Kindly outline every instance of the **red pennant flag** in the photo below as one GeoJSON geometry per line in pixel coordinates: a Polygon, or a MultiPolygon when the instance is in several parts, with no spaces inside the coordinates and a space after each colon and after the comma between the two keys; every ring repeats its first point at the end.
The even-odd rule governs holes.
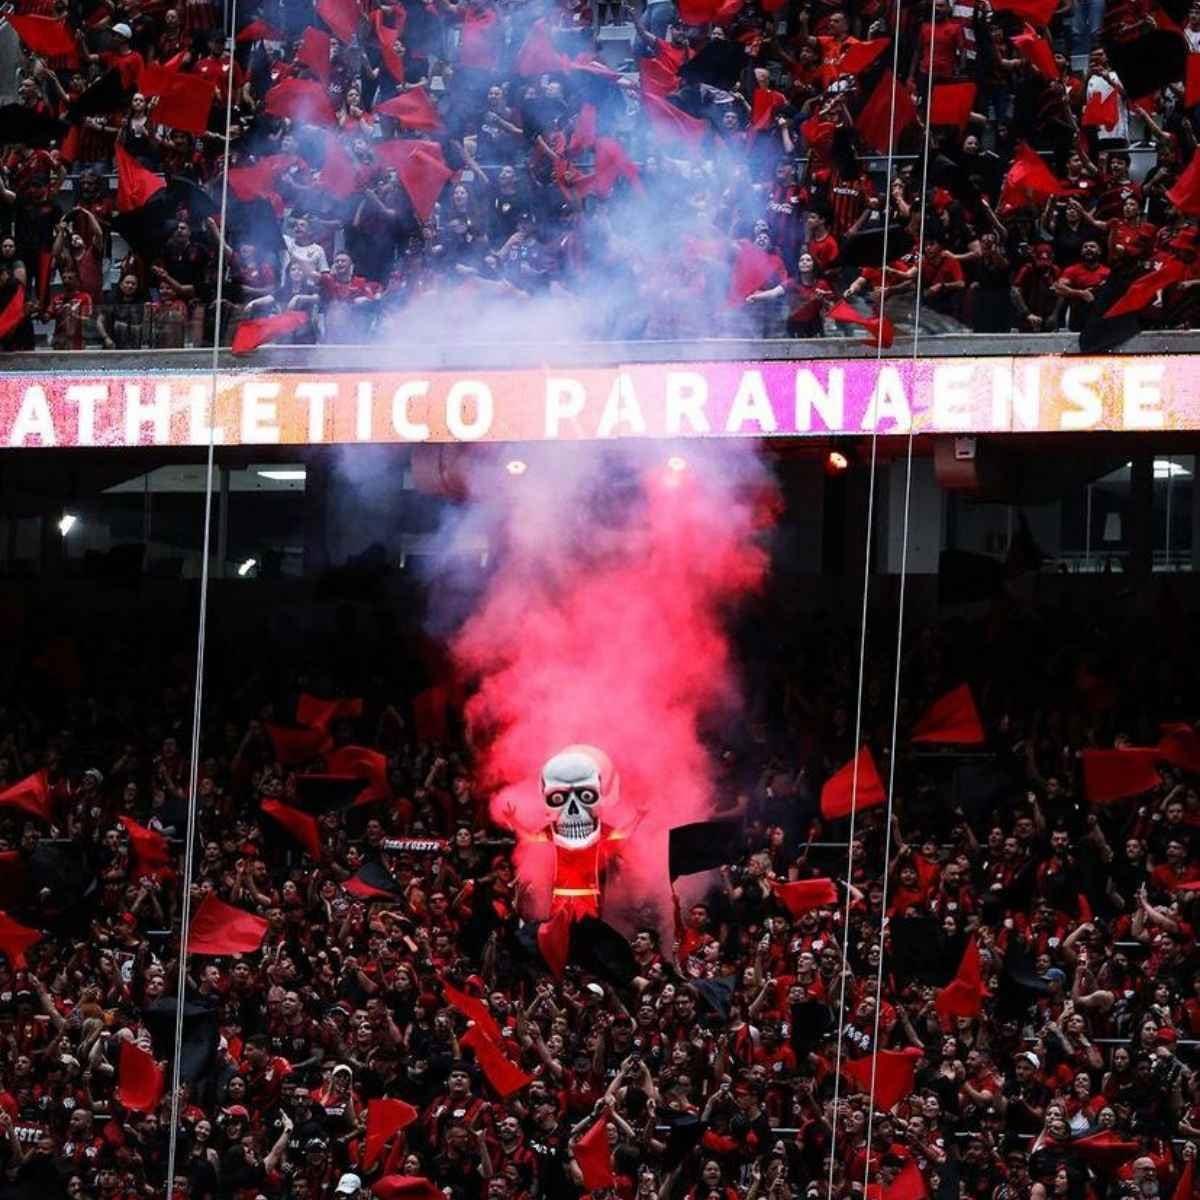
{"type": "Polygon", "coordinates": [[[976,84],[968,83],[935,84],[932,90],[930,113],[930,124],[934,126],[953,126],[961,128],[966,125],[972,112],[976,94],[976,84]]]}
{"type": "Polygon", "coordinates": [[[1084,127],[1105,127],[1110,128],[1116,125],[1120,115],[1119,108],[1118,93],[1112,89],[1102,98],[1099,91],[1094,91],[1089,94],[1083,110],[1082,123],[1084,127]]]}
{"type": "Polygon", "coordinates": [[[344,775],[369,780],[370,786],[355,799],[354,807],[391,795],[387,756],[378,751],[355,745],[346,745],[326,755],[326,762],[331,774],[344,775]]]}
{"type": "Polygon", "coordinates": [[[461,38],[459,66],[480,69],[495,67],[498,55],[496,40],[497,13],[493,10],[481,11],[469,11],[464,18],[461,38]]]}
{"type": "Polygon", "coordinates": [[[615,1187],[615,1179],[612,1156],[607,1133],[607,1118],[602,1116],[574,1144],[573,1153],[583,1179],[584,1187],[593,1192],[615,1187]]]}
{"type": "Polygon", "coordinates": [[[442,989],[447,1002],[480,1028],[489,1040],[500,1041],[501,1032],[492,1015],[482,1001],[443,982],[442,989]]]}
{"type": "Polygon", "coordinates": [[[409,197],[414,211],[422,222],[428,221],[442,189],[453,174],[445,165],[440,146],[428,140],[407,140],[403,141],[378,143],[374,148],[377,158],[396,170],[400,181],[409,197]]]}
{"type": "Polygon", "coordinates": [[[1200,154],[1194,154],[1186,169],[1181,173],[1175,184],[1167,193],[1167,197],[1181,214],[1189,216],[1200,216],[1200,154]]]}
{"type": "Polygon", "coordinates": [[[397,121],[404,128],[419,131],[436,131],[442,129],[442,122],[437,110],[423,88],[416,88],[406,93],[402,93],[378,106],[372,111],[397,121]]]}
{"type": "Polygon", "coordinates": [[[47,58],[65,59],[65,65],[77,68],[80,64],[78,43],[75,36],[66,21],[49,17],[14,14],[8,17],[8,21],[20,39],[32,53],[47,58]]]}
{"type": "Polygon", "coordinates": [[[317,14],[341,42],[348,44],[355,38],[361,14],[360,10],[355,0],[317,0],[316,9],[317,14]]]}
{"type": "Polygon", "coordinates": [[[1200,103],[1200,53],[1189,53],[1186,61],[1185,84],[1185,106],[1190,108],[1200,103]]]}
{"type": "Polygon", "coordinates": [[[882,1200],[924,1200],[929,1194],[925,1179],[916,1162],[910,1159],[893,1180],[891,1184],[882,1189],[882,1200]]]}
{"type": "Polygon", "coordinates": [[[1148,792],[1159,785],[1160,778],[1154,764],[1156,750],[1143,748],[1106,750],[1083,750],[1081,754],[1085,795],[1091,804],[1104,804],[1148,792]]]}
{"type": "Polygon", "coordinates": [[[1172,1200],[1193,1200],[1194,1190],[1195,1162],[1194,1158],[1186,1160],[1173,1193],[1172,1200]]]}
{"type": "Polygon", "coordinates": [[[211,81],[202,76],[168,69],[162,66],[147,66],[142,69],[139,78],[139,90],[148,97],[154,96],[159,99],[152,112],[153,120],[169,127],[200,135],[207,131],[216,89],[211,81]]]}
{"type": "Polygon", "coordinates": [[[313,816],[298,809],[273,799],[262,800],[261,810],[273,819],[304,847],[311,857],[319,862],[322,856],[322,848],[319,827],[317,821],[313,816]]]}
{"type": "Polygon", "coordinates": [[[154,1111],[163,1093],[164,1073],[152,1055],[130,1040],[124,1040],[121,1046],[118,1071],[117,1099],[128,1110],[143,1112],[154,1111]]]}
{"type": "Polygon", "coordinates": [[[1110,318],[1141,311],[1152,303],[1160,291],[1187,278],[1188,270],[1184,263],[1172,257],[1166,257],[1150,271],[1136,278],[1121,297],[1106,311],[1105,317],[1110,318]]]}
{"type": "Polygon", "coordinates": [[[872,66],[890,45],[890,40],[886,38],[879,38],[868,41],[847,44],[836,65],[837,75],[860,75],[872,66]]]}
{"type": "Polygon", "coordinates": [[[26,965],[25,952],[32,946],[41,941],[43,936],[41,932],[23,925],[0,910],[0,950],[6,958],[11,968],[21,971],[26,965]]]}
{"type": "Polygon", "coordinates": [[[1165,731],[1157,746],[1159,757],[1183,770],[1193,773],[1200,773],[1200,736],[1190,727],[1185,725],[1181,728],[1175,728],[1165,731]]]}
{"type": "Polygon", "coordinates": [[[798,917],[809,910],[835,906],[839,900],[834,882],[826,877],[808,880],[784,883],[777,881],[771,881],[771,888],[775,897],[789,912],[794,917],[798,917]]]}
{"type": "Polygon", "coordinates": [[[118,180],[116,207],[118,212],[127,213],[141,208],[155,195],[167,187],[163,176],[144,167],[118,143],[115,152],[118,180]]]}
{"type": "Polygon", "coordinates": [[[1072,1153],[1076,1154],[1088,1164],[1097,1170],[1110,1173],[1141,1153],[1141,1147],[1138,1142],[1125,1140],[1110,1130],[1071,1140],[1072,1153]]]}
{"type": "Polygon", "coordinates": [[[74,124],[68,131],[60,147],[60,159],[69,164],[74,163],[78,159],[80,151],[80,127],[74,124]]]}
{"type": "Polygon", "coordinates": [[[165,837],[161,834],[139,824],[129,817],[124,815],[119,818],[128,836],[136,873],[154,875],[170,869],[171,860],[169,846],[165,837]]]}
{"type": "Polygon", "coordinates": [[[14,284],[14,291],[8,300],[0,310],[0,339],[5,338],[16,329],[27,316],[27,302],[25,288],[18,284],[14,284]]]}
{"type": "Polygon", "coordinates": [[[848,302],[843,300],[834,305],[829,314],[834,320],[859,325],[865,328],[870,336],[866,343],[878,349],[889,349],[894,343],[895,331],[893,323],[885,316],[874,318],[860,313],[848,302]]]}
{"type": "Polygon", "coordinates": [[[407,75],[403,58],[395,47],[396,40],[402,32],[407,22],[407,11],[401,7],[392,11],[399,22],[395,27],[384,22],[386,14],[381,9],[371,13],[370,18],[383,64],[395,82],[403,84],[407,75]]]}
{"type": "Polygon", "coordinates": [[[355,162],[337,135],[328,130],[324,135],[324,155],[319,175],[321,189],[341,199],[346,199],[359,188],[359,170],[355,162]]]}
{"type": "MultiPolygon", "coordinates": [[[[231,346],[232,353],[236,355],[248,354],[263,345],[271,342],[306,325],[309,319],[307,313],[293,310],[262,318],[243,319],[237,326],[231,346]]],[[[297,757],[285,759],[281,756],[280,743],[271,731],[275,730],[286,744],[291,745],[286,736],[294,733],[317,734],[321,731],[292,731],[279,726],[268,726],[268,731],[276,748],[276,755],[280,762],[299,762],[313,756],[302,753],[297,757]]]]}
{"type": "Polygon", "coordinates": [[[1067,189],[1037,154],[1026,143],[1020,143],[1013,154],[1013,161],[1003,183],[1000,198],[1000,209],[1022,207],[1029,202],[1040,208],[1049,197],[1063,194],[1067,189]]]}
{"type": "Polygon", "coordinates": [[[970,745],[983,745],[987,739],[968,684],[962,684],[936,701],[920,718],[910,738],[912,742],[970,745]]]}
{"type": "Polygon", "coordinates": [[[555,48],[544,19],[539,18],[532,25],[516,57],[515,64],[517,73],[521,75],[536,75],[566,71],[571,65],[569,58],[555,48]]]}
{"type": "Polygon", "coordinates": [[[944,988],[939,990],[935,999],[935,1009],[943,1018],[958,1017],[972,1018],[978,1016],[982,1009],[983,1000],[986,995],[983,984],[981,959],[976,938],[970,937],[955,978],[944,988]]]}
{"type": "Polygon", "coordinates": [[[532,1078],[508,1059],[497,1044],[486,1035],[478,1024],[470,1028],[459,1040],[460,1046],[472,1049],[480,1068],[491,1087],[501,1099],[507,1099],[529,1084],[532,1078]]]}
{"type": "Polygon", "coordinates": [[[1045,38],[1031,30],[1011,38],[1012,44],[1029,63],[1037,73],[1047,80],[1054,80],[1060,77],[1059,67],[1054,57],[1053,47],[1045,38]]]}
{"type": "Polygon", "coordinates": [[[329,34],[313,26],[307,26],[295,53],[295,62],[306,67],[315,74],[323,87],[327,88],[332,74],[331,54],[332,40],[329,34]]]}
{"type": "Polygon", "coordinates": [[[895,143],[908,128],[917,121],[918,113],[907,88],[902,83],[896,84],[890,71],[885,71],[859,114],[855,124],[859,132],[870,147],[882,153],[887,153],[894,149],[895,143]]]}
{"type": "MultiPolygon", "coordinates": [[[[48,824],[52,823],[52,801],[46,771],[40,770],[26,777],[0,793],[0,808],[7,807],[17,808],[39,819],[48,824]]],[[[21,299],[21,311],[24,315],[24,292],[19,288],[17,294],[21,299]]],[[[0,313],[0,332],[3,332],[3,313],[0,313]]]]}
{"type": "MultiPolygon", "coordinates": [[[[912,1093],[914,1083],[916,1062],[921,1053],[911,1047],[901,1051],[879,1051],[875,1058],[873,1095],[875,1107],[881,1111],[889,1111],[900,1101],[912,1093]]],[[[872,1095],[872,1057],[868,1056],[861,1059],[843,1062],[842,1071],[862,1092],[872,1095]]]]}
{"type": "Polygon", "coordinates": [[[993,0],[992,10],[1010,12],[1037,26],[1047,26],[1058,6],[1058,0],[993,0]]]}
{"type": "Polygon", "coordinates": [[[775,112],[787,104],[787,99],[781,92],[765,87],[759,87],[754,93],[751,112],[750,130],[756,133],[767,130],[773,121],[775,112]]]}
{"type": "Polygon", "coordinates": [[[743,304],[749,295],[774,282],[782,283],[787,277],[786,268],[779,256],[764,250],[750,241],[738,241],[726,302],[731,306],[743,304]]]}
{"type": "Polygon", "coordinates": [[[572,132],[568,147],[568,154],[574,156],[595,146],[597,133],[597,112],[595,106],[590,103],[586,103],[581,106],[579,115],[572,132]]]}
{"type": "Polygon", "coordinates": [[[424,1177],[389,1175],[381,1178],[370,1187],[378,1200],[446,1200],[444,1192],[424,1177]]]}
{"type": "Polygon", "coordinates": [[[254,20],[237,33],[235,40],[237,44],[245,44],[262,40],[280,42],[285,41],[284,37],[280,32],[263,20],[254,20]]]}
{"type": "Polygon", "coordinates": [[[375,1163],[384,1146],[395,1134],[414,1122],[419,1116],[418,1110],[403,1100],[392,1098],[370,1099],[367,1108],[367,1122],[361,1160],[361,1165],[368,1171],[375,1163]]]}
{"type": "Polygon", "coordinates": [[[631,185],[640,190],[641,186],[640,177],[636,166],[626,154],[620,144],[612,138],[597,137],[594,150],[594,174],[591,192],[604,198],[610,194],[618,178],[623,178],[631,185]]]}
{"type": "Polygon", "coordinates": [[[331,126],[336,124],[336,115],[325,88],[317,81],[288,78],[279,82],[267,92],[265,99],[265,111],[273,116],[290,118],[295,122],[331,126]]]}
{"type": "Polygon", "coordinates": [[[539,925],[536,936],[539,951],[549,970],[556,979],[561,981],[569,955],[569,948],[571,920],[568,910],[563,908],[539,925]]]}
{"type": "Polygon", "coordinates": [[[641,100],[646,115],[651,125],[659,135],[691,142],[701,141],[710,127],[707,121],[692,116],[679,109],[665,99],[643,89],[641,100]]]}
{"type": "Polygon", "coordinates": [[[299,724],[307,726],[325,728],[335,719],[358,719],[362,717],[364,709],[363,700],[358,698],[321,699],[302,692],[297,701],[296,717],[299,724]]]}
{"type": "Polygon", "coordinates": [[[187,946],[188,954],[219,956],[256,952],[260,947],[268,927],[267,920],[222,901],[213,893],[208,893],[192,916],[187,946]]]}
{"type": "Polygon", "coordinates": [[[869,749],[865,745],[855,759],[841,768],[827,780],[822,789],[820,805],[823,819],[830,820],[848,816],[853,811],[862,811],[885,804],[885,791],[869,749]],[[857,795],[853,796],[855,765],[857,764],[857,795]]]}
{"type": "MultiPolygon", "coordinates": [[[[326,730],[306,727],[298,728],[284,726],[268,722],[265,727],[273,748],[276,759],[281,765],[288,766],[306,763],[324,754],[331,745],[331,739],[326,730]]],[[[263,318],[268,321],[274,318],[263,318]]]]}
{"type": "Polygon", "coordinates": [[[229,187],[237,199],[249,202],[275,190],[278,178],[288,170],[302,161],[297,155],[278,154],[264,157],[252,165],[231,168],[229,172],[229,187]]]}

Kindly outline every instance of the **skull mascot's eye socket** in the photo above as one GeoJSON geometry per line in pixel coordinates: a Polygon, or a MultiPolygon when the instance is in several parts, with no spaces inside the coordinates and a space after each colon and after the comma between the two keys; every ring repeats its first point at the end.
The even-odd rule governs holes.
{"type": "Polygon", "coordinates": [[[563,806],[566,802],[568,798],[568,793],[564,792],[551,792],[546,795],[546,803],[551,807],[557,808],[563,806]]]}
{"type": "Polygon", "coordinates": [[[578,799],[584,804],[589,806],[595,803],[597,799],[597,795],[595,791],[589,788],[579,790],[578,799]]]}

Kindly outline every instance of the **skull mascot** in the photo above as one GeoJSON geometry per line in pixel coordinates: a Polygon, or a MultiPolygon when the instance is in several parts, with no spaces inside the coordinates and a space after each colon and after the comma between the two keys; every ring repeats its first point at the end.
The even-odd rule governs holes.
{"type": "Polygon", "coordinates": [[[540,832],[524,835],[533,841],[551,840],[555,848],[555,871],[551,896],[550,917],[563,914],[568,920],[600,915],[601,881],[605,867],[637,825],[622,830],[606,823],[616,810],[619,796],[619,779],[606,753],[592,746],[572,745],[555,754],[542,768],[540,780],[547,821],[540,832]]]}

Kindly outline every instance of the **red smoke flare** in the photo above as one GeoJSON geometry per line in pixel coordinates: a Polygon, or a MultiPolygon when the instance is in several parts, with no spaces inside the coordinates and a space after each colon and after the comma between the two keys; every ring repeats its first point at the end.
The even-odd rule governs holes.
{"type": "MultiPolygon", "coordinates": [[[[667,913],[665,833],[670,826],[705,818],[713,809],[712,760],[699,732],[702,719],[736,706],[737,687],[725,622],[735,602],[759,588],[768,560],[754,533],[763,527],[765,485],[757,459],[748,462],[745,448],[712,448],[706,458],[691,450],[684,470],[666,468],[667,453],[661,446],[637,451],[632,516],[613,529],[595,487],[617,469],[599,450],[531,467],[506,493],[513,503],[504,515],[505,552],[480,606],[453,642],[458,669],[479,683],[466,714],[479,753],[480,783],[491,794],[494,819],[530,831],[545,828],[546,817],[538,782],[540,768],[551,755],[574,742],[598,746],[609,754],[620,777],[620,805],[600,815],[606,826],[627,826],[643,813],[637,834],[622,846],[617,879],[607,882],[604,914],[611,920],[620,906],[649,903],[667,913]]],[[[518,871],[540,897],[547,894],[554,860],[551,843],[525,843],[517,852],[518,871]]]]}

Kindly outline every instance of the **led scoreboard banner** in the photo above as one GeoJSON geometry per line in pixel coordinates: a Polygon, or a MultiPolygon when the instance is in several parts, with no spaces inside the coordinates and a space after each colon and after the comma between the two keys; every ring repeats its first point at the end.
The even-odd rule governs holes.
{"type": "Polygon", "coordinates": [[[625,438],[772,437],[864,433],[1031,433],[1200,429],[1200,360],[1191,355],[1145,356],[815,360],[626,365],[584,369],[376,372],[219,372],[214,398],[208,372],[124,374],[0,374],[0,446],[12,448],[176,446],[217,445],[291,445],[386,442],[527,442],[625,438]]]}

